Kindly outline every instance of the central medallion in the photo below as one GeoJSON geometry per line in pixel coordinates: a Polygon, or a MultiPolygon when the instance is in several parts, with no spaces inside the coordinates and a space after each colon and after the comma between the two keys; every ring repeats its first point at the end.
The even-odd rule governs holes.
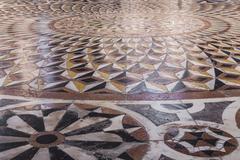
{"type": "Polygon", "coordinates": [[[31,145],[38,148],[47,148],[56,146],[63,143],[65,139],[65,137],[61,134],[57,132],[53,132],[55,131],[51,132],[40,132],[36,134],[31,135],[30,140],[29,140],[31,145]]]}

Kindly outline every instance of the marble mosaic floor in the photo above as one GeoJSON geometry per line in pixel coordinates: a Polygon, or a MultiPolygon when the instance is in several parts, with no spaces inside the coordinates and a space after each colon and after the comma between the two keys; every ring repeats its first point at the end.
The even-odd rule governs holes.
{"type": "Polygon", "coordinates": [[[0,0],[0,160],[239,160],[240,151],[240,0],[234,0],[0,0]]]}
{"type": "Polygon", "coordinates": [[[17,96],[0,96],[0,102],[1,106],[0,111],[0,159],[3,160],[108,160],[139,160],[143,159],[150,160],[175,160],[238,160],[240,151],[240,97],[210,99],[206,99],[163,101],[107,101],[85,100],[67,100],[18,97],[17,96]]]}

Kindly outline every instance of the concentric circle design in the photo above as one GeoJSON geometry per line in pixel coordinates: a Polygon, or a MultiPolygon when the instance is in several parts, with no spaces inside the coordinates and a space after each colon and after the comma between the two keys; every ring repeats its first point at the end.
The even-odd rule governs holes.
{"type": "Polygon", "coordinates": [[[240,47],[239,37],[240,29],[238,6],[239,2],[232,0],[224,1],[197,1],[189,0],[185,1],[165,0],[160,1],[154,0],[131,0],[95,1],[91,0],[69,1],[64,0],[58,1],[24,1],[12,0],[11,2],[1,1],[0,13],[2,22],[0,26],[1,38],[1,54],[2,59],[0,87],[7,88],[15,88],[28,91],[28,90],[67,93],[114,93],[120,94],[153,93],[167,93],[191,91],[202,91],[231,90],[240,88],[240,76],[239,63],[240,47]]]}
{"type": "Polygon", "coordinates": [[[203,126],[184,126],[182,127],[176,128],[172,128],[165,134],[164,138],[165,144],[169,146],[171,148],[177,151],[188,155],[200,157],[212,157],[223,156],[229,154],[235,150],[238,146],[238,143],[236,139],[231,135],[219,129],[203,126]]]}
{"type": "Polygon", "coordinates": [[[145,13],[141,14],[131,14],[111,16],[91,17],[82,17],[80,16],[64,18],[59,20],[54,21],[51,26],[55,30],[65,33],[77,34],[81,35],[90,36],[119,37],[131,37],[156,36],[184,34],[194,32],[208,28],[210,26],[209,22],[203,21],[202,19],[185,15],[170,15],[153,14],[153,15],[145,13]]]}
{"type": "Polygon", "coordinates": [[[165,6],[165,2],[160,3],[156,0],[152,0],[147,3],[143,0],[133,0],[129,1],[125,0],[121,1],[117,0],[110,0],[112,1],[105,0],[99,1],[85,0],[81,0],[75,1],[71,0],[51,1],[52,0],[30,1],[24,1],[12,0],[5,2],[0,2],[4,7],[0,9],[4,14],[13,15],[15,14],[28,16],[37,17],[41,14],[44,16],[46,13],[50,17],[60,16],[72,14],[72,15],[76,14],[76,15],[107,14],[125,13],[132,12],[143,13],[148,13],[153,11],[162,12],[169,10],[169,8],[165,6]],[[10,4],[12,5],[5,5],[10,4]]]}

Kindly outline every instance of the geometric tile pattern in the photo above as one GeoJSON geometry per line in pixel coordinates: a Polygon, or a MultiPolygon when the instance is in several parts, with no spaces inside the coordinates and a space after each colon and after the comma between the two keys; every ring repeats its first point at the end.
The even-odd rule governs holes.
{"type": "Polygon", "coordinates": [[[7,105],[12,105],[21,103],[26,102],[28,101],[22,100],[8,99],[0,99],[0,107],[3,107],[7,105]]]}
{"type": "Polygon", "coordinates": [[[63,158],[69,160],[87,159],[92,160],[100,159],[119,160],[190,160],[194,159],[199,160],[238,160],[240,148],[239,125],[239,117],[240,103],[239,98],[208,99],[173,101],[107,101],[85,100],[77,100],[73,101],[57,99],[50,99],[28,98],[8,96],[0,96],[20,103],[6,105],[0,108],[0,158],[10,160],[20,159],[33,160],[41,160],[39,159],[53,160],[63,158]],[[174,115],[178,118],[172,118],[169,116],[169,120],[153,117],[160,122],[155,124],[151,116],[157,113],[163,115],[174,115]],[[210,112],[211,105],[218,104],[215,112],[210,112]],[[214,118],[209,119],[203,118],[206,112],[214,118]],[[191,115],[198,114],[204,115],[202,119],[191,115]],[[144,109],[148,111],[148,114],[144,114],[144,109]],[[223,123],[218,123],[220,118],[223,123]],[[22,100],[27,101],[22,104],[22,100]],[[139,110],[135,110],[138,106],[139,110]]]}
{"type": "Polygon", "coordinates": [[[166,144],[172,148],[178,150],[176,151],[191,155],[201,157],[209,157],[222,156],[230,153],[236,149],[238,145],[237,141],[230,135],[220,130],[204,126],[185,126],[187,127],[175,129],[175,131],[171,131],[165,135],[166,144]]]}
{"type": "Polygon", "coordinates": [[[240,83],[240,14],[239,10],[240,2],[236,0],[160,0],[86,0],[0,0],[0,160],[142,160],[238,160],[240,151],[240,98],[225,96],[239,95],[240,83]],[[188,97],[208,97],[209,99],[194,99],[184,100],[188,97]],[[161,101],[156,99],[172,98],[182,100],[169,100],[161,101]],[[210,99],[215,94],[226,98],[210,99]]]}
{"type": "Polygon", "coordinates": [[[85,159],[93,160],[98,159],[141,159],[148,147],[147,141],[149,136],[141,125],[129,116],[117,111],[105,108],[83,104],[42,104],[40,105],[20,107],[16,109],[4,111],[1,115],[1,126],[0,133],[1,137],[0,148],[0,155],[1,159],[7,159],[11,160],[18,159],[50,159],[60,159],[62,158],[70,160],[85,159]],[[141,154],[136,154],[141,151],[141,154]]]}
{"type": "Polygon", "coordinates": [[[8,1],[0,1],[0,11],[1,19],[0,29],[1,33],[0,54],[0,85],[2,89],[10,88],[39,91],[81,93],[113,93],[130,94],[147,92],[148,93],[167,93],[193,91],[226,90],[240,89],[240,70],[239,65],[240,59],[239,22],[238,1],[231,0],[225,1],[195,1],[189,0],[183,1],[163,0],[160,4],[157,0],[144,1],[140,0],[128,1],[98,1],[88,0],[70,1],[62,0],[20,1],[16,0],[8,1]]]}

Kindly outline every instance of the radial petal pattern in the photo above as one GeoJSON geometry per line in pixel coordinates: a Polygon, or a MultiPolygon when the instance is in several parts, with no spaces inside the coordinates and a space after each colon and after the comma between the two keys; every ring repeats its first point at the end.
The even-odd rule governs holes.
{"type": "Polygon", "coordinates": [[[240,0],[235,0],[0,0],[0,160],[239,160],[240,152],[240,36],[240,0]]]}
{"type": "Polygon", "coordinates": [[[21,158],[28,157],[29,160],[32,159],[38,160],[44,157],[47,159],[60,159],[61,157],[65,157],[64,159],[74,160],[79,159],[79,156],[94,160],[104,157],[108,159],[114,159],[127,156],[131,157],[130,153],[134,150],[148,148],[148,135],[143,127],[135,120],[124,113],[110,109],[101,107],[81,104],[63,104],[65,105],[54,104],[55,108],[48,109],[48,105],[44,105],[29,106],[27,110],[23,108],[19,108],[12,110],[6,110],[1,117],[2,123],[0,134],[1,142],[0,147],[1,155],[9,158],[13,160],[21,158]],[[10,153],[9,157],[5,154],[10,153]]]}

